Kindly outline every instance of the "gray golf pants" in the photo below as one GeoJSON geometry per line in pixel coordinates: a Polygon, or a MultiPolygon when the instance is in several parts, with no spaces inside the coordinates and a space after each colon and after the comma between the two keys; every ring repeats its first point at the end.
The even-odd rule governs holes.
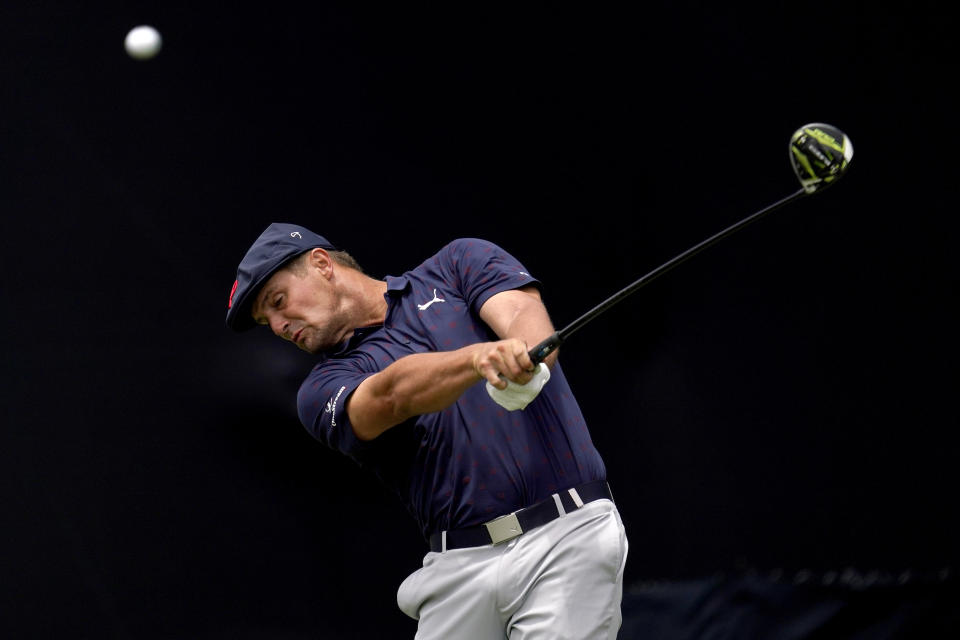
{"type": "Polygon", "coordinates": [[[402,611],[419,622],[416,640],[614,640],[621,625],[622,582],[628,547],[624,528],[614,503],[601,498],[505,543],[427,553],[421,568],[404,580],[397,593],[398,605],[402,611]]]}

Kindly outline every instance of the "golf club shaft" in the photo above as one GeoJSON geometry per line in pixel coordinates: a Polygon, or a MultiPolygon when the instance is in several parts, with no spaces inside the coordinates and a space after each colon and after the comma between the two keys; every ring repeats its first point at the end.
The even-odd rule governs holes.
{"type": "Polygon", "coordinates": [[[729,236],[769,213],[807,194],[803,188],[788,196],[752,214],[686,250],[614,294],[560,330],[556,332],[529,351],[529,356],[535,365],[541,362],[571,336],[576,331],[608,309],[639,289],[710,246],[729,236]]]}

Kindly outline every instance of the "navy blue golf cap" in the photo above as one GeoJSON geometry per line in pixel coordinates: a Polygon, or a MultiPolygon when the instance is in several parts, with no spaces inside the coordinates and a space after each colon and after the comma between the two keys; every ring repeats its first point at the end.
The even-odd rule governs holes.
{"type": "Polygon", "coordinates": [[[330,250],[338,250],[327,239],[301,226],[287,223],[271,223],[251,246],[238,267],[237,275],[230,294],[226,319],[227,326],[236,331],[244,331],[257,326],[251,315],[252,304],[261,286],[282,266],[297,256],[311,249],[318,247],[330,250]]]}

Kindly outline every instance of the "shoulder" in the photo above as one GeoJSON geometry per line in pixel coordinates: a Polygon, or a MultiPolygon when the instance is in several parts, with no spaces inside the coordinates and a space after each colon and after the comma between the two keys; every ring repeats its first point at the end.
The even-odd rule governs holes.
{"type": "Polygon", "coordinates": [[[471,237],[462,237],[451,241],[438,252],[438,257],[456,262],[485,262],[492,259],[501,260],[514,258],[509,252],[495,242],[486,239],[471,237]]]}
{"type": "Polygon", "coordinates": [[[510,256],[502,248],[489,240],[471,237],[462,237],[453,240],[444,245],[432,256],[419,265],[413,272],[444,274],[449,274],[459,272],[465,268],[469,270],[473,267],[478,267],[488,262],[492,259],[501,259],[505,256],[510,256]]]}
{"type": "Polygon", "coordinates": [[[442,248],[439,252],[456,253],[467,253],[477,251],[503,251],[503,249],[493,242],[487,239],[472,237],[461,237],[451,241],[442,248]]]}

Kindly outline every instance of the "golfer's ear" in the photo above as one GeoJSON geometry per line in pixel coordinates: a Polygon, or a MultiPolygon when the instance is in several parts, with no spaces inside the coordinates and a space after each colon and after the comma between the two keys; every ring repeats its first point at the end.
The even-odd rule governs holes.
{"type": "Polygon", "coordinates": [[[328,252],[322,248],[317,247],[310,250],[306,259],[306,263],[309,268],[317,269],[327,277],[332,270],[333,265],[333,261],[328,252]]]}

